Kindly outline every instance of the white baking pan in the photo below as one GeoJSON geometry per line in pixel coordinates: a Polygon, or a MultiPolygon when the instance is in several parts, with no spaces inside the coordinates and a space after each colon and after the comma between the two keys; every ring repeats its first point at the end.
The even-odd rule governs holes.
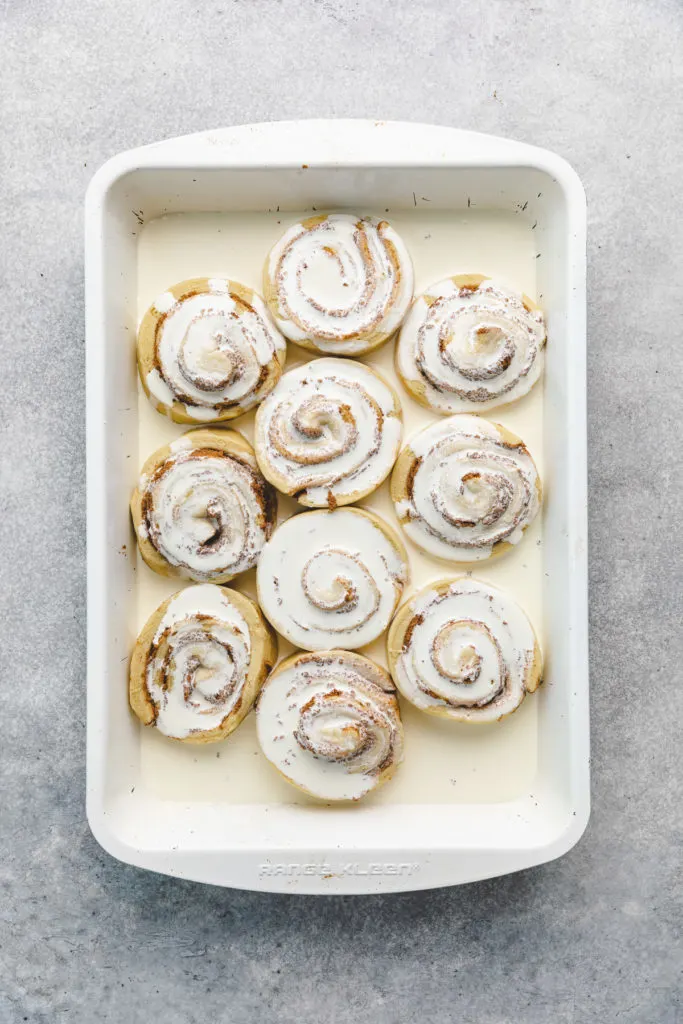
{"type": "MultiPolygon", "coordinates": [[[[528,867],[565,854],[580,838],[589,815],[589,751],[587,634],[585,364],[585,200],[580,181],[563,159],[535,147],[448,128],[369,121],[306,121],[246,126],[193,135],[122,154],[101,167],[89,187],[86,206],[88,513],[88,819],[98,841],[119,860],[164,873],[225,886],[303,893],[361,893],[399,891],[467,882],[528,867]],[[184,277],[222,274],[259,287],[259,265],[271,243],[299,213],[340,209],[386,213],[403,235],[414,257],[418,290],[448,274],[469,271],[500,276],[536,297],[547,313],[549,340],[544,380],[521,402],[488,414],[525,438],[543,471],[546,499],[542,518],[513,552],[475,575],[505,587],[528,611],[540,632],[546,660],[546,684],[510,719],[488,728],[443,723],[405,707],[406,759],[395,780],[359,805],[341,808],[316,805],[286,785],[258,753],[249,717],[228,742],[197,751],[140,728],[127,704],[128,657],[140,623],[176,585],[151,573],[137,560],[127,504],[142,460],[155,447],[181,431],[139,399],[135,362],[135,334],[140,311],[171,283],[184,277]]],[[[450,571],[411,551],[414,586],[450,571]]],[[[433,419],[402,392],[407,435],[433,419]]],[[[368,361],[391,373],[391,343],[368,361]]],[[[367,503],[391,518],[391,509],[382,490],[367,503]]],[[[249,416],[230,425],[249,432],[249,416]]]]}

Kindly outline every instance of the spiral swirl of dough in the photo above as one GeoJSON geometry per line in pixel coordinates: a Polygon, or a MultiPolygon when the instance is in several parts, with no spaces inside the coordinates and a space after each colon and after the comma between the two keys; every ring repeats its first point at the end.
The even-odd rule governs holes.
{"type": "Polygon", "coordinates": [[[400,237],[386,221],[371,217],[356,217],[345,213],[310,218],[292,226],[271,251],[264,270],[264,294],[279,328],[286,337],[304,347],[327,354],[356,355],[369,351],[381,344],[398,328],[411,302],[413,293],[413,271],[411,259],[400,237]]]}
{"type": "Polygon", "coordinates": [[[259,604],[274,628],[298,647],[311,651],[324,650],[337,646],[352,649],[362,647],[378,637],[387,627],[397,605],[408,577],[407,557],[401,541],[378,516],[360,509],[345,508],[332,511],[316,511],[299,514],[280,525],[262,551],[257,570],[259,604]]]}
{"type": "Polygon", "coordinates": [[[395,392],[379,374],[360,363],[349,360],[326,358],[315,360],[286,374],[257,411],[255,446],[260,467],[266,478],[282,492],[295,496],[302,505],[334,508],[358,500],[377,488],[390,472],[399,450],[402,433],[401,408],[395,392]]]}
{"type": "Polygon", "coordinates": [[[229,430],[205,430],[189,432],[152,455],[144,467],[131,506],[141,552],[150,567],[163,574],[182,577],[200,582],[224,582],[254,566],[263,546],[273,531],[277,506],[275,492],[260,474],[251,448],[241,435],[229,430]]]}
{"type": "Polygon", "coordinates": [[[143,318],[138,339],[138,360],[143,386],[158,410],[179,422],[198,422],[228,420],[240,415],[258,404],[279,380],[285,360],[286,343],[276,328],[263,300],[247,286],[224,279],[197,278],[177,284],[158,297],[143,318]]]}
{"type": "Polygon", "coordinates": [[[377,664],[362,656],[342,650],[332,650],[311,654],[297,654],[287,659],[272,672],[260,694],[257,709],[257,736],[265,756],[290,782],[314,796],[329,800],[357,800],[392,776],[403,755],[403,731],[394,687],[389,677],[377,664]]]}
{"type": "Polygon", "coordinates": [[[144,724],[154,726],[166,737],[193,742],[210,742],[227,736],[247,714],[268,671],[276,659],[277,647],[275,638],[253,601],[239,593],[209,584],[189,587],[165,601],[149,620],[138,638],[131,662],[130,699],[133,710],[144,724]]]}
{"type": "Polygon", "coordinates": [[[542,670],[541,653],[532,627],[525,613],[511,598],[499,590],[469,577],[462,577],[430,585],[409,600],[397,613],[388,635],[388,651],[391,674],[401,694],[422,711],[465,722],[492,723],[517,709],[527,692],[532,692],[540,685],[542,670]]]}
{"type": "Polygon", "coordinates": [[[452,561],[477,561],[497,555],[518,542],[539,511],[542,491],[535,463],[522,441],[499,425],[475,416],[461,414],[431,425],[412,439],[399,456],[392,476],[391,491],[397,515],[407,536],[430,555],[452,561]]]}
{"type": "Polygon", "coordinates": [[[402,327],[396,351],[396,369],[408,389],[423,405],[445,414],[466,411],[481,411],[516,400],[527,393],[541,375],[546,334],[543,314],[527,297],[513,292],[492,280],[478,275],[462,275],[447,279],[431,287],[415,301],[402,327]]]}

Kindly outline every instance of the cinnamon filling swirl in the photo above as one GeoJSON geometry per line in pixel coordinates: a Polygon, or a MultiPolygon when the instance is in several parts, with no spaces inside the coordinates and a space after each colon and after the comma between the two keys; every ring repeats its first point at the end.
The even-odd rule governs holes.
{"type": "Polygon", "coordinates": [[[303,513],[283,523],[263,549],[257,571],[259,600],[264,613],[274,627],[294,644],[307,650],[320,650],[339,645],[352,650],[364,646],[381,634],[391,619],[408,577],[407,559],[400,542],[377,516],[357,509],[340,509],[335,511],[303,513]]]}
{"type": "MultiPolygon", "coordinates": [[[[144,631],[138,643],[143,648],[134,654],[133,664],[142,658],[140,677],[134,681],[143,692],[135,692],[136,702],[143,698],[151,708],[151,721],[162,734],[175,739],[200,738],[216,730],[215,739],[232,728],[251,706],[256,692],[252,685],[257,667],[253,662],[255,637],[244,613],[252,604],[245,597],[212,585],[203,585],[182,590],[162,606],[155,630],[147,640],[144,631]]],[[[255,608],[250,615],[259,616],[255,608]]]]}
{"type": "Polygon", "coordinates": [[[401,761],[403,752],[403,732],[393,684],[385,672],[369,659],[342,650],[331,650],[316,654],[300,654],[287,659],[270,676],[260,696],[257,711],[257,734],[263,753],[288,780],[308,792],[323,799],[358,799],[389,777],[401,761]]]}
{"type": "Polygon", "coordinates": [[[473,579],[464,577],[437,583],[416,595],[400,609],[390,629],[388,647],[392,675],[401,693],[421,710],[463,721],[492,722],[517,709],[526,693],[537,689],[541,674],[541,657],[534,631],[525,614],[512,599],[497,589],[473,579]]]}
{"type": "Polygon", "coordinates": [[[141,521],[137,531],[179,575],[198,581],[225,581],[255,565],[262,547],[272,533],[276,514],[275,493],[245,458],[217,448],[188,447],[172,452],[159,464],[141,488],[141,521]]]}
{"type": "Polygon", "coordinates": [[[397,369],[405,384],[418,400],[439,412],[446,413],[485,409],[517,399],[528,392],[541,374],[546,336],[543,314],[526,298],[480,275],[464,275],[447,279],[433,286],[416,300],[402,328],[397,349],[397,369]]]}
{"type": "Polygon", "coordinates": [[[398,452],[402,431],[401,412],[397,397],[388,383],[377,373],[362,364],[340,359],[319,359],[285,374],[272,393],[259,408],[256,419],[256,454],[263,473],[279,490],[296,497],[303,504],[316,507],[334,507],[354,501],[375,489],[388,475],[398,452]]]}
{"type": "Polygon", "coordinates": [[[274,387],[281,374],[285,356],[285,341],[276,329],[265,304],[252,290],[229,280],[202,278],[176,285],[157,300],[143,319],[138,342],[140,369],[144,386],[160,410],[182,421],[199,422],[232,418],[253,407],[274,387]]]}
{"type": "Polygon", "coordinates": [[[291,227],[272,251],[266,265],[264,291],[279,329],[291,340],[321,352],[358,355],[381,343],[398,327],[412,298],[413,272],[409,255],[400,238],[387,222],[370,217],[358,218],[343,213],[309,219],[291,227]]]}
{"type": "Polygon", "coordinates": [[[504,544],[517,544],[538,513],[541,499],[541,485],[533,459],[522,442],[498,425],[477,417],[460,414],[427,428],[410,441],[399,457],[392,478],[392,496],[398,517],[410,539],[432,555],[453,561],[469,561],[487,559],[504,544]]]}

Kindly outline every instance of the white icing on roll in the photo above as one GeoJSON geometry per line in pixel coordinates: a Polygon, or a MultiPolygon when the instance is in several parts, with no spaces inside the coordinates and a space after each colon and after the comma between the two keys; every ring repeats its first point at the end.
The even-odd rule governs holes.
{"type": "Polygon", "coordinates": [[[413,272],[411,259],[401,239],[388,223],[373,217],[360,218],[346,214],[332,214],[325,217],[315,217],[291,227],[274,247],[266,264],[265,292],[279,328],[290,339],[323,352],[350,355],[361,353],[385,340],[399,327],[413,296],[413,272]]]}
{"type": "Polygon", "coordinates": [[[262,548],[271,533],[275,518],[276,500],[271,488],[247,461],[215,448],[178,448],[161,463],[147,481],[141,497],[142,524],[148,540],[167,562],[181,570],[180,575],[199,581],[218,580],[225,581],[255,565],[262,548]]]}
{"type": "Polygon", "coordinates": [[[497,425],[479,417],[461,414],[431,425],[411,439],[399,457],[392,479],[392,495],[397,515],[407,536],[429,554],[452,561],[476,561],[489,558],[499,543],[517,544],[539,511],[541,487],[534,461],[523,443],[497,425]]]}
{"type": "Polygon", "coordinates": [[[512,599],[497,589],[470,578],[465,577],[432,585],[413,597],[399,612],[389,634],[388,646],[393,678],[400,692],[418,708],[460,721],[493,722],[515,710],[528,692],[535,690],[540,681],[541,662],[534,631],[526,615],[512,599]]]}
{"type": "Polygon", "coordinates": [[[156,711],[155,722],[157,729],[166,736],[182,740],[191,734],[216,729],[235,710],[242,698],[251,659],[252,644],[248,624],[222,588],[211,585],[188,587],[172,598],[160,622],[149,650],[145,678],[147,691],[156,711]]]}
{"type": "Polygon", "coordinates": [[[162,314],[167,313],[176,305],[176,299],[172,292],[167,291],[156,298],[153,304],[153,307],[157,312],[162,314]]]}
{"type": "Polygon", "coordinates": [[[273,671],[261,692],[257,707],[257,736],[265,756],[289,781],[319,798],[331,800],[359,799],[391,775],[403,757],[403,732],[394,687],[386,673],[367,658],[344,651],[334,650],[321,653],[293,656],[273,671]]]}
{"type": "Polygon", "coordinates": [[[315,360],[285,374],[257,411],[255,441],[256,453],[262,473],[280,490],[296,497],[302,504],[319,507],[344,504],[357,500],[377,488],[390,472],[399,450],[402,432],[400,405],[392,389],[379,374],[352,360],[326,358],[315,360]]]}
{"type": "Polygon", "coordinates": [[[209,421],[236,416],[257,404],[272,388],[279,377],[284,359],[285,341],[275,327],[265,304],[254,292],[228,281],[211,279],[202,290],[177,299],[169,291],[155,301],[151,310],[158,314],[155,330],[155,366],[145,374],[147,390],[162,406],[171,407],[174,401],[182,403],[188,416],[198,421],[209,421]]]}
{"type": "Polygon", "coordinates": [[[176,401],[176,396],[159,372],[158,368],[150,370],[145,379],[147,389],[152,397],[160,404],[169,407],[176,401]]]}
{"type": "Polygon", "coordinates": [[[338,646],[350,649],[362,647],[378,637],[387,627],[399,600],[408,577],[408,565],[399,540],[388,536],[389,529],[377,516],[355,509],[339,509],[331,512],[316,511],[299,514],[280,525],[262,551],[257,570],[259,602],[264,613],[273,626],[294,644],[306,650],[323,650],[338,646]]]}
{"type": "Polygon", "coordinates": [[[524,298],[492,280],[473,277],[450,278],[432,286],[415,301],[402,326],[396,352],[397,370],[407,385],[423,403],[443,414],[476,409],[481,411],[519,398],[528,392],[541,375],[546,334],[543,313],[525,304],[524,298]]]}

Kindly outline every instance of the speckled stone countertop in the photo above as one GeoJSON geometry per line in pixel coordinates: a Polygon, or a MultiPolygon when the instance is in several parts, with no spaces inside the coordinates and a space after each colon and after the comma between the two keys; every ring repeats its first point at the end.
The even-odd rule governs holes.
{"type": "Polygon", "coordinates": [[[681,813],[680,668],[683,662],[680,524],[683,261],[680,173],[683,162],[683,7],[678,0],[469,0],[392,0],[171,0],[167,3],[10,0],[0,6],[0,194],[2,206],[2,392],[0,488],[3,564],[0,594],[3,663],[2,764],[0,1024],[272,1022],[526,1024],[675,1024],[681,1020],[681,813]],[[558,862],[517,875],[454,889],[370,898],[290,897],[214,889],[141,872],[113,861],[91,838],[84,816],[85,680],[84,383],[82,209],[84,190],[93,171],[116,151],[205,128],[261,120],[317,116],[365,116],[442,123],[508,136],[556,150],[575,165],[589,199],[589,386],[593,816],[582,843],[558,862]]]}

